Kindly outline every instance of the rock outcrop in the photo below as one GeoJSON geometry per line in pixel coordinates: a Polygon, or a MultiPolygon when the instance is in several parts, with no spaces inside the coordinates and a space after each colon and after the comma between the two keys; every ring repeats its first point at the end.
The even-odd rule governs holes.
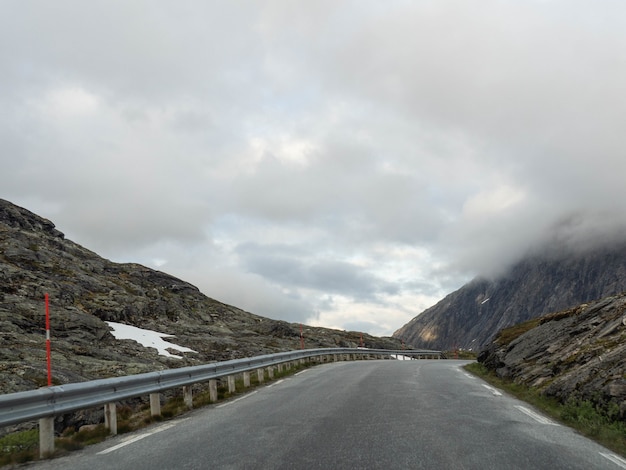
{"type": "Polygon", "coordinates": [[[396,331],[393,336],[417,348],[447,349],[458,348],[479,351],[487,345],[501,329],[548,313],[565,309],[600,298],[617,294],[626,290],[626,242],[583,251],[572,251],[559,248],[546,249],[543,254],[530,256],[516,264],[504,274],[495,279],[477,278],[455,291],[396,331]]]}
{"type": "MultiPolygon", "coordinates": [[[[136,264],[120,264],[109,261],[65,238],[53,223],[7,201],[0,199],[0,394],[37,388],[47,383],[45,347],[45,320],[44,293],[50,294],[53,382],[58,384],[179,367],[300,348],[300,325],[261,317],[207,297],[191,284],[164,273],[136,264]],[[184,353],[181,360],[158,355],[156,349],[143,347],[133,340],[116,340],[105,321],[114,321],[173,335],[168,341],[193,349],[197,353],[184,353]]],[[[305,348],[356,346],[360,343],[361,334],[307,326],[305,330],[305,348]]],[[[377,338],[363,333],[364,346],[399,349],[401,342],[391,338],[377,338]]]]}
{"type": "Polygon", "coordinates": [[[593,402],[597,406],[603,408],[609,415],[618,412],[621,419],[626,419],[626,293],[537,318],[502,331],[492,344],[480,353],[478,360],[502,377],[537,388],[543,393],[564,402],[570,399],[593,402]]]}

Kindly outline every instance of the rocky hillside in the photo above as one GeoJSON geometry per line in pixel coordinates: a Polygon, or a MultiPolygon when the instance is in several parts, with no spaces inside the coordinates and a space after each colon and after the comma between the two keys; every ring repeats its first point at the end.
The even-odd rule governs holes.
{"type": "Polygon", "coordinates": [[[477,278],[451,294],[413,319],[394,333],[394,337],[403,339],[406,343],[416,347],[443,349],[460,348],[478,351],[487,345],[501,329],[552,312],[572,307],[596,299],[616,294],[626,290],[626,243],[619,245],[578,252],[560,249],[546,250],[547,254],[530,256],[517,264],[496,279],[477,278]]]}
{"type": "MultiPolygon", "coordinates": [[[[49,221],[0,198],[0,394],[36,388],[46,384],[44,293],[50,296],[53,378],[56,384],[184,366],[300,348],[300,325],[260,317],[207,297],[191,284],[161,272],[136,264],[113,263],[69,240],[49,221]],[[105,321],[114,321],[173,335],[168,341],[193,349],[196,353],[186,352],[181,360],[157,355],[156,349],[144,347],[133,341],[115,339],[105,321]]],[[[360,333],[305,327],[305,348],[359,346],[360,333]]],[[[400,341],[390,338],[377,338],[364,334],[365,347],[400,348],[400,341]]]]}
{"type": "Polygon", "coordinates": [[[610,416],[626,419],[626,293],[537,318],[503,331],[488,348],[479,355],[478,360],[504,378],[508,378],[540,389],[542,393],[558,398],[562,403],[570,399],[593,402],[610,416]]]}

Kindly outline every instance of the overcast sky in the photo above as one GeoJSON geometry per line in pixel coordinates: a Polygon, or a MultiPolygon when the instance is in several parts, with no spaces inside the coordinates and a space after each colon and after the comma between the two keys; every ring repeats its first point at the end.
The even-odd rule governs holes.
{"type": "Polygon", "coordinates": [[[618,232],[626,223],[626,2],[577,0],[253,1],[3,0],[0,22],[0,196],[52,220],[67,237],[113,261],[141,263],[190,281],[211,297],[266,317],[387,335],[473,277],[496,272],[548,237],[570,242],[618,232]]]}

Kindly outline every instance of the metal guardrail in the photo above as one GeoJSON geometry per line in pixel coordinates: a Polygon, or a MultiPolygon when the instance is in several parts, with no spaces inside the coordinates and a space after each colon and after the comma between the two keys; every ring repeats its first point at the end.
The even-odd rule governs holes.
{"type": "Polygon", "coordinates": [[[141,374],[47,387],[29,391],[0,395],[0,427],[34,420],[98,406],[130,398],[161,392],[175,388],[238,374],[297,360],[330,355],[351,354],[366,355],[441,356],[441,351],[413,350],[392,351],[388,350],[342,348],[327,348],[293,351],[220,362],[205,365],[179,368],[141,374]]]}

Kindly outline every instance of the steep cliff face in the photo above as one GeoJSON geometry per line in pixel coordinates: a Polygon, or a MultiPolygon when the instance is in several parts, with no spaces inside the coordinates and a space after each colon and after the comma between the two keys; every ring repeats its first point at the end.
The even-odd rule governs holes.
{"type": "Polygon", "coordinates": [[[528,257],[511,268],[508,272],[494,280],[477,278],[446,297],[434,306],[428,309],[395,332],[393,336],[415,347],[443,349],[458,347],[477,351],[486,346],[501,329],[547,313],[557,311],[599,298],[616,294],[626,290],[626,243],[582,252],[555,251],[549,254],[528,257]]]}
{"type": "MultiPolygon", "coordinates": [[[[260,317],[207,297],[191,284],[164,273],[136,264],[120,264],[109,261],[67,239],[51,222],[0,198],[0,393],[31,389],[46,384],[44,293],[50,294],[53,377],[55,384],[137,373],[300,348],[300,325],[260,317]],[[116,340],[105,321],[114,321],[173,335],[168,341],[193,349],[196,353],[185,353],[181,360],[158,355],[156,349],[144,347],[131,340],[116,340]]],[[[356,346],[360,343],[360,333],[306,327],[305,348],[356,346]]],[[[377,338],[363,334],[366,347],[400,348],[400,342],[391,338],[377,338]]]]}
{"type": "Polygon", "coordinates": [[[543,393],[565,402],[570,399],[590,402],[614,414],[618,411],[621,419],[626,419],[626,293],[534,319],[504,331],[479,355],[478,360],[501,376],[537,388],[543,393]]]}

